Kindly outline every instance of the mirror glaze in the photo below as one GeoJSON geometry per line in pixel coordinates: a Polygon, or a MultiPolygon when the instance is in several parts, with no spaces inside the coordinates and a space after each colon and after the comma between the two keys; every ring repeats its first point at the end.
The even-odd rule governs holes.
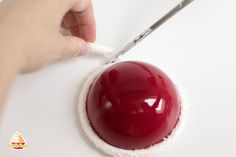
{"type": "Polygon", "coordinates": [[[171,134],[177,123],[179,118],[181,103],[179,99],[177,91],[174,85],[167,75],[155,66],[146,63],[133,61],[123,62],[117,63],[108,68],[97,78],[94,81],[90,88],[87,99],[86,106],[88,118],[93,129],[101,139],[113,146],[124,149],[131,150],[147,148],[162,141],[166,137],[171,134]]]}

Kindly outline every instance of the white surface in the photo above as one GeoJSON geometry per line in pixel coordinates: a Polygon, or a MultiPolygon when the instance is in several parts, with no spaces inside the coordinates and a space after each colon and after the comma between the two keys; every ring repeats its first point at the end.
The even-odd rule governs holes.
{"type": "MultiPolygon", "coordinates": [[[[189,100],[189,110],[187,123],[179,139],[159,157],[172,157],[176,156],[187,157],[211,156],[218,157],[226,156],[231,157],[236,157],[236,113],[236,98],[235,94],[236,88],[236,50],[235,43],[236,39],[235,0],[196,0],[193,4],[180,13],[126,55],[124,59],[142,60],[156,65],[179,81],[184,88],[189,100]]],[[[7,103],[6,110],[0,132],[0,157],[30,157],[53,156],[61,157],[68,156],[104,157],[105,155],[95,150],[80,131],[76,107],[79,88],[86,77],[102,62],[101,58],[89,57],[83,57],[51,66],[36,73],[24,76],[19,76],[13,85],[7,103]],[[23,152],[17,152],[7,147],[12,135],[16,131],[22,132],[29,145],[23,152]]],[[[174,0],[148,0],[144,1],[130,0],[100,0],[94,2],[98,26],[98,43],[119,48],[153,22],[174,4],[174,0]]]]}

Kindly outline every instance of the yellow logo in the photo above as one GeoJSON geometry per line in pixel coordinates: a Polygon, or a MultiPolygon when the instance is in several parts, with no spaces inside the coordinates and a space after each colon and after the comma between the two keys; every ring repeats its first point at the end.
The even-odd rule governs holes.
{"type": "Polygon", "coordinates": [[[13,149],[17,150],[21,150],[28,146],[26,143],[25,139],[24,138],[22,133],[21,135],[21,133],[17,131],[18,132],[15,132],[11,139],[9,146],[10,147],[13,149]]]}

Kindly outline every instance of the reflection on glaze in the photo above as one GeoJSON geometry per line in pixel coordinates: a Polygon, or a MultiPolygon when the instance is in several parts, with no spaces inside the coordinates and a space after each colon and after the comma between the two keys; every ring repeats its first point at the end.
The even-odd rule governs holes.
{"type": "Polygon", "coordinates": [[[87,103],[87,114],[92,127],[99,137],[108,143],[119,148],[132,150],[135,149],[140,149],[149,147],[162,141],[164,137],[168,136],[176,125],[177,124],[180,111],[180,104],[176,90],[172,82],[167,75],[157,68],[149,64],[140,62],[122,62],[114,65],[105,70],[105,72],[97,79],[93,83],[88,94],[87,103]]]}

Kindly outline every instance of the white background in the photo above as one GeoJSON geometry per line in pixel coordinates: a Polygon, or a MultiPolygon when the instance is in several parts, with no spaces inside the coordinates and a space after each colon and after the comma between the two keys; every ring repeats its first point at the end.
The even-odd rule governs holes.
{"type": "MultiPolygon", "coordinates": [[[[189,105],[188,118],[186,125],[179,138],[158,157],[190,157],[209,156],[220,157],[224,156],[231,157],[236,157],[236,50],[236,17],[236,0],[196,0],[192,4],[164,25],[144,41],[125,55],[124,59],[145,61],[154,64],[167,73],[181,84],[188,98],[189,105]]],[[[79,128],[78,116],[76,108],[79,91],[84,79],[103,62],[103,58],[89,57],[83,57],[50,66],[36,73],[18,77],[13,85],[6,104],[6,109],[0,129],[0,157],[33,157],[52,156],[63,157],[67,156],[96,157],[102,157],[107,156],[93,148],[79,128]],[[7,147],[11,137],[16,130],[23,133],[29,146],[23,151],[17,152],[7,147]]],[[[178,1],[170,0],[94,0],[98,31],[97,43],[110,46],[119,49],[126,43],[151,24],[173,6],[178,1]]]]}

